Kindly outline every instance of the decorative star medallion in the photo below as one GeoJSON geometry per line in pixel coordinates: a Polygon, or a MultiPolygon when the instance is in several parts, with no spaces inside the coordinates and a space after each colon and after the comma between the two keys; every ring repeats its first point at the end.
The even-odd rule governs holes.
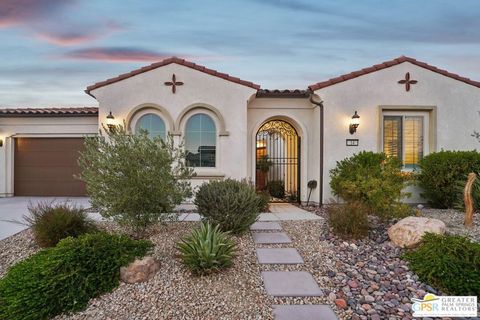
{"type": "Polygon", "coordinates": [[[405,84],[405,89],[407,92],[411,90],[410,89],[411,85],[415,84],[419,81],[415,80],[411,80],[410,78],[410,74],[408,71],[405,75],[405,79],[403,80],[399,80],[398,83],[401,84],[405,84]]]}
{"type": "Polygon", "coordinates": [[[174,73],[172,76],[172,81],[165,82],[163,83],[167,86],[171,86],[172,88],[172,93],[175,94],[176,92],[176,86],[180,86],[184,84],[183,82],[177,81],[176,80],[176,76],[174,73]]]}

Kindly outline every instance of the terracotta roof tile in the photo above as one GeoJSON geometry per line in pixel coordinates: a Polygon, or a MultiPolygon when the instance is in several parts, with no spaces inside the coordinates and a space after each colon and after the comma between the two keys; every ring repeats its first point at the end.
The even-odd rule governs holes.
{"type": "Polygon", "coordinates": [[[251,82],[239,79],[240,78],[233,77],[225,73],[221,73],[213,69],[209,69],[205,67],[186,60],[175,57],[171,57],[159,62],[154,63],[148,66],[143,67],[107,80],[96,83],[87,87],[85,91],[87,94],[92,95],[90,92],[98,88],[123,80],[142,73],[164,66],[169,64],[174,63],[200,71],[217,77],[255,89],[260,89],[260,85],[255,84],[251,82]]]}
{"type": "Polygon", "coordinates": [[[323,88],[364,75],[380,70],[388,68],[405,62],[409,62],[413,64],[426,69],[443,75],[451,78],[468,84],[480,88],[480,82],[469,79],[436,67],[409,57],[401,56],[401,57],[388,61],[365,68],[324,81],[313,84],[309,86],[309,90],[314,91],[323,88]]]}
{"type": "Polygon", "coordinates": [[[98,108],[94,107],[78,107],[76,108],[8,108],[0,109],[0,117],[18,117],[16,116],[25,117],[47,117],[56,116],[60,117],[79,116],[98,116],[98,108]]]}
{"type": "Polygon", "coordinates": [[[296,89],[290,90],[281,90],[277,89],[271,90],[265,89],[261,89],[257,91],[256,97],[262,98],[305,98],[309,97],[309,91],[307,90],[296,89]]]}

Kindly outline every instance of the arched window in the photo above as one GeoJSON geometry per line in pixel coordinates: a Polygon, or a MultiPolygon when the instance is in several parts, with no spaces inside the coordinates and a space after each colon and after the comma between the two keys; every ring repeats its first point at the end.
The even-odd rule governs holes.
{"type": "Polygon", "coordinates": [[[152,113],[148,113],[140,117],[136,123],[135,130],[137,133],[142,129],[147,131],[150,138],[153,138],[157,136],[165,140],[166,136],[166,129],[164,121],[157,115],[152,113]]]}
{"type": "Polygon", "coordinates": [[[196,114],[188,119],[185,129],[185,144],[187,165],[193,167],[215,167],[216,151],[216,129],[215,124],[211,117],[205,114],[196,114]]]}

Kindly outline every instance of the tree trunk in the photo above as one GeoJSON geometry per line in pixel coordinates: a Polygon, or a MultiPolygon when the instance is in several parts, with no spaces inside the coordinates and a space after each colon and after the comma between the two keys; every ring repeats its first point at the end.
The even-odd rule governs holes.
{"type": "Polygon", "coordinates": [[[464,225],[468,227],[472,227],[473,223],[474,203],[472,193],[472,187],[476,179],[476,174],[471,172],[468,176],[467,182],[465,186],[464,192],[465,214],[464,225]]]}

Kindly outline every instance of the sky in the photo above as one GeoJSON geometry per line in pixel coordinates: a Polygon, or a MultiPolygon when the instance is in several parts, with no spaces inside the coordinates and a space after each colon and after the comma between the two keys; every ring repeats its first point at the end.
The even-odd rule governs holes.
{"type": "Polygon", "coordinates": [[[329,1],[285,0],[176,0],[0,0],[0,107],[48,107],[97,106],[96,100],[84,93],[86,86],[172,56],[177,56],[261,85],[265,89],[306,89],[308,85],[404,55],[409,56],[472,79],[480,81],[480,0],[333,0],[329,1]]]}

